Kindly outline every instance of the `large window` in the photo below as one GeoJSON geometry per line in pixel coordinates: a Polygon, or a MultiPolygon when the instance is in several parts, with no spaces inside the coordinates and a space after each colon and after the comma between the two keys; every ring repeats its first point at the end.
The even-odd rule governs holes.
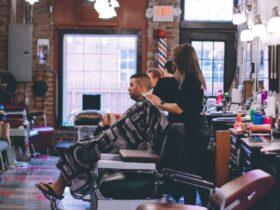
{"type": "Polygon", "coordinates": [[[136,73],[137,63],[137,35],[119,35],[89,34],[68,34],[64,34],[62,39],[63,43],[63,60],[62,64],[63,72],[61,94],[62,92],[62,106],[61,104],[62,117],[61,122],[63,126],[72,126],[73,124],[71,113],[73,113],[77,110],[82,110],[82,98],[83,94],[101,94],[101,110],[116,113],[123,113],[133,102],[130,98],[127,90],[129,85],[129,79],[132,74],[136,73]]]}
{"type": "Polygon", "coordinates": [[[233,4],[233,0],[185,0],[184,3],[184,20],[191,21],[220,21],[218,22],[225,21],[231,21],[232,19],[233,4]]]}
{"type": "Polygon", "coordinates": [[[192,41],[191,43],[194,48],[195,48],[200,64],[200,66],[203,72],[206,82],[207,86],[206,95],[211,96],[216,95],[216,94],[219,90],[223,90],[224,82],[224,62],[225,48],[225,44],[224,42],[212,41],[192,41]]]}

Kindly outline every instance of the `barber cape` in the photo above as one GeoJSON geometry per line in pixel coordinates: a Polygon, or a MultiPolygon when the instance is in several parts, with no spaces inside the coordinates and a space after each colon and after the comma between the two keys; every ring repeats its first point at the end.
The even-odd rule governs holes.
{"type": "Polygon", "coordinates": [[[168,121],[166,116],[160,110],[147,100],[142,100],[144,101],[137,102],[127,110],[121,118],[108,129],[104,131],[98,136],[96,140],[99,141],[99,145],[104,148],[102,148],[102,152],[106,152],[115,153],[120,149],[124,149],[147,150],[152,151],[156,143],[157,138],[168,125],[168,121]]]}

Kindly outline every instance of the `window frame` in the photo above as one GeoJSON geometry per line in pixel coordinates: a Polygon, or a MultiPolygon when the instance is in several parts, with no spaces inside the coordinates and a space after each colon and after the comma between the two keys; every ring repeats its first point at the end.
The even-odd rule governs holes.
{"type": "Polygon", "coordinates": [[[63,121],[62,117],[63,109],[63,77],[64,77],[63,72],[63,64],[64,66],[63,59],[63,43],[64,35],[69,34],[80,34],[109,35],[136,35],[137,37],[137,45],[136,66],[136,71],[138,74],[141,70],[142,51],[141,44],[141,31],[139,30],[117,30],[119,31],[107,29],[109,30],[103,29],[97,30],[73,29],[60,29],[58,32],[58,70],[59,68],[58,75],[58,93],[57,102],[58,106],[57,108],[58,112],[57,127],[63,129],[71,129],[72,126],[63,126],[63,121]]]}

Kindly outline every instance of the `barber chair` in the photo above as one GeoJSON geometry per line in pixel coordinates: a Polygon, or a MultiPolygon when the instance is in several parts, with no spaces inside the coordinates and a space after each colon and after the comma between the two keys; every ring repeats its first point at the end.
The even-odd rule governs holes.
{"type": "Polygon", "coordinates": [[[32,146],[33,156],[37,156],[41,154],[48,154],[50,149],[54,134],[54,128],[49,126],[47,126],[47,122],[46,115],[42,112],[29,112],[28,115],[28,121],[29,119],[31,129],[29,130],[32,132],[36,132],[38,137],[34,138],[30,138],[31,143],[32,141],[32,146]],[[39,124],[37,120],[41,118],[44,122],[39,125],[39,124]],[[36,124],[37,121],[37,126],[36,124]]]}
{"type": "MultiPolygon", "coordinates": [[[[198,177],[194,177],[189,174],[185,174],[181,172],[171,171],[167,170],[163,170],[163,174],[174,181],[179,182],[185,184],[191,185],[208,189],[211,191],[208,204],[207,209],[212,210],[216,209],[223,210],[245,210],[249,208],[255,210],[268,209],[273,210],[274,208],[268,204],[273,204],[269,198],[274,198],[271,195],[275,186],[275,178],[269,174],[259,169],[254,170],[250,171],[243,175],[227,183],[220,188],[215,188],[213,184],[202,179],[198,177]]],[[[167,204],[157,203],[152,204],[143,204],[138,206],[137,210],[206,210],[206,208],[189,205],[167,204]]]]}
{"type": "MultiPolygon", "coordinates": [[[[90,193],[91,197],[91,210],[107,210],[111,209],[118,210],[135,210],[137,206],[142,203],[157,202],[163,197],[164,189],[161,184],[158,171],[163,167],[169,165],[167,156],[174,155],[179,152],[174,145],[180,145],[180,141],[184,139],[184,125],[180,123],[176,123],[175,125],[171,125],[159,136],[158,146],[156,146],[156,154],[148,151],[126,150],[120,150],[119,154],[101,154],[101,159],[97,163],[93,174],[95,182],[90,193]],[[173,143],[172,151],[166,149],[171,149],[169,143],[173,143]]],[[[173,162],[173,166],[179,163],[173,162]]],[[[171,161],[172,157],[168,159],[171,161]]]]}
{"type": "Polygon", "coordinates": [[[22,161],[30,161],[31,157],[30,156],[29,144],[30,142],[28,141],[30,128],[29,126],[29,122],[27,120],[26,110],[26,106],[25,105],[17,104],[6,104],[5,107],[6,120],[10,125],[11,130],[10,131],[10,135],[12,140],[12,144],[13,150],[9,149],[10,161],[10,165],[23,166],[27,164],[25,163],[19,163],[15,160],[22,161]]]}

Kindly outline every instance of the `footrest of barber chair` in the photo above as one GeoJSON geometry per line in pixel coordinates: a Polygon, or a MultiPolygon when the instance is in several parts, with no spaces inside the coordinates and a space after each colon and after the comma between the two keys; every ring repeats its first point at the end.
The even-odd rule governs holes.
{"type": "Polygon", "coordinates": [[[41,154],[37,152],[35,152],[31,154],[31,157],[39,157],[41,154]]]}
{"type": "Polygon", "coordinates": [[[119,172],[121,173],[116,173],[108,175],[109,176],[104,175],[100,183],[99,190],[105,198],[120,199],[142,199],[151,198],[154,196],[156,179],[155,175],[151,173],[137,172],[119,172]]]}
{"type": "Polygon", "coordinates": [[[208,210],[204,207],[190,205],[186,205],[172,204],[166,204],[159,203],[155,204],[143,204],[139,206],[138,206],[137,210],[208,210]]]}
{"type": "Polygon", "coordinates": [[[245,174],[229,182],[224,185],[211,196],[210,195],[209,201],[213,206],[220,207],[224,201],[225,203],[225,207],[231,206],[237,209],[246,209],[254,204],[261,199],[267,194],[274,188],[276,182],[274,177],[267,173],[259,169],[257,169],[248,172],[245,174]]]}

